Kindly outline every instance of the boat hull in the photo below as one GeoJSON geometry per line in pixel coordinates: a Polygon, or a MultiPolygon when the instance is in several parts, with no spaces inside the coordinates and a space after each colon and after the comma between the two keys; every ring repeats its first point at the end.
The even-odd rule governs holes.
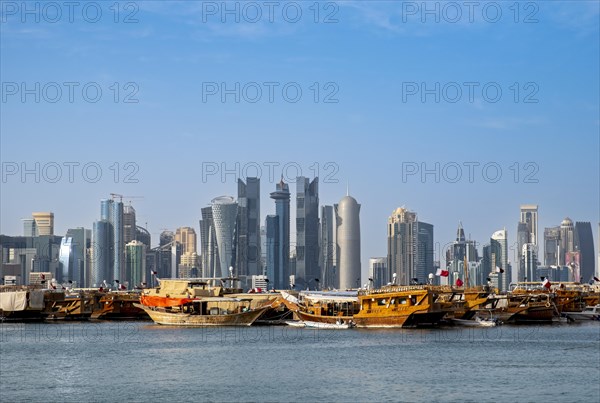
{"type": "Polygon", "coordinates": [[[184,313],[173,313],[147,307],[140,304],[134,304],[134,306],[142,308],[150,317],[154,322],[161,325],[178,326],[203,327],[210,326],[250,326],[270,307],[265,307],[245,312],[232,314],[220,315],[200,315],[184,313]]]}

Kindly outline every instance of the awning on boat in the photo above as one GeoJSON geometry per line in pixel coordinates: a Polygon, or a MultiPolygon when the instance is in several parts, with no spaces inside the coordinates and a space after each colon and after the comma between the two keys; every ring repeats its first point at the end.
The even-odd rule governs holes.
{"type": "Polygon", "coordinates": [[[140,303],[146,306],[159,307],[165,307],[178,306],[194,301],[194,299],[188,298],[175,298],[156,296],[149,296],[142,295],[140,298],[140,303]]]}
{"type": "Polygon", "coordinates": [[[26,309],[27,303],[27,291],[17,291],[15,292],[0,292],[0,309],[5,312],[22,311],[26,309]]]}

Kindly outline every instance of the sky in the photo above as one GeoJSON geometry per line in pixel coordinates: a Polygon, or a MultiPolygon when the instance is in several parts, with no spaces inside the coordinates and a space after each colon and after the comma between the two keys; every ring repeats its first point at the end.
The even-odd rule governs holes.
{"type": "Polygon", "coordinates": [[[435,224],[436,261],[445,244],[453,241],[460,221],[468,238],[485,245],[494,231],[507,228],[510,246],[514,244],[520,204],[539,204],[539,230],[560,224],[564,217],[591,222],[597,249],[600,197],[600,52],[600,5],[597,1],[479,2],[476,7],[467,2],[338,1],[256,2],[147,1],[117,2],[24,2],[0,1],[0,70],[2,89],[0,108],[0,159],[3,165],[0,199],[0,234],[21,235],[22,221],[34,211],[54,211],[56,235],[78,226],[89,228],[100,215],[100,200],[118,192],[136,208],[139,224],[148,228],[156,245],[160,231],[190,225],[199,232],[200,209],[218,195],[237,195],[237,177],[261,175],[261,218],[276,211],[268,196],[283,173],[295,193],[295,175],[319,176],[320,204],[336,204],[348,191],[360,203],[362,272],[366,275],[369,257],[386,256],[386,219],[400,205],[417,212],[420,220],[435,224]]]}

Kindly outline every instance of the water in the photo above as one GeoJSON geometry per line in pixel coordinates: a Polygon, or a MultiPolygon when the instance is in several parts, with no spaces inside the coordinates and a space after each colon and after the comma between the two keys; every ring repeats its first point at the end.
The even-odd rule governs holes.
{"type": "Polygon", "coordinates": [[[363,401],[575,401],[600,402],[600,324],[592,322],[572,325],[515,326],[481,329],[460,328],[389,330],[316,330],[280,327],[220,328],[181,328],[157,326],[148,322],[90,322],[80,323],[2,324],[0,330],[0,401],[363,401]]]}

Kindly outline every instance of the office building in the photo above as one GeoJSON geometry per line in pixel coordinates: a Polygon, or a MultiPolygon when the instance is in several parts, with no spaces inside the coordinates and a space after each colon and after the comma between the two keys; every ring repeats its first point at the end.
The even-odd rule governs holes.
{"type": "Polygon", "coordinates": [[[320,275],[319,262],[319,249],[318,245],[319,237],[319,219],[318,176],[312,181],[305,177],[298,177],[296,181],[296,260],[295,282],[301,287],[310,287],[314,285],[315,279],[319,279],[320,275]]]}
{"type": "Polygon", "coordinates": [[[258,275],[262,274],[261,260],[260,219],[260,179],[255,177],[248,177],[245,184],[242,179],[238,179],[238,201],[237,233],[236,262],[238,275],[247,276],[258,275]]]}
{"type": "Polygon", "coordinates": [[[36,235],[54,235],[54,213],[50,212],[33,212],[32,215],[34,222],[35,220],[36,235]]]}
{"type": "MultiPolygon", "coordinates": [[[[229,268],[234,266],[235,262],[235,230],[236,226],[238,205],[235,201],[233,197],[225,196],[220,196],[212,200],[211,205],[217,245],[218,246],[221,271],[221,277],[229,277],[229,268]]],[[[234,275],[238,275],[235,267],[233,267],[234,275]]]]}
{"type": "Polygon", "coordinates": [[[359,217],[360,209],[360,205],[353,197],[346,195],[339,203],[334,206],[336,217],[336,242],[340,289],[346,289],[359,288],[361,285],[360,221],[359,217]]]}
{"type": "MultiPolygon", "coordinates": [[[[275,200],[276,214],[277,219],[276,223],[278,227],[276,233],[278,239],[275,259],[276,261],[274,276],[272,285],[277,289],[287,289],[289,284],[289,276],[292,274],[290,264],[290,198],[289,185],[282,180],[276,184],[276,190],[270,193],[270,198],[275,200]]],[[[267,230],[267,242],[268,244],[269,233],[273,234],[274,232],[269,232],[269,221],[266,222],[267,230]]],[[[274,225],[274,221],[271,219],[271,225],[274,225]]]]}
{"type": "Polygon", "coordinates": [[[324,289],[328,288],[335,289],[339,289],[339,273],[337,269],[337,249],[336,234],[337,230],[334,210],[333,206],[326,205],[321,207],[320,226],[320,240],[319,238],[320,252],[321,284],[324,289]]]}

